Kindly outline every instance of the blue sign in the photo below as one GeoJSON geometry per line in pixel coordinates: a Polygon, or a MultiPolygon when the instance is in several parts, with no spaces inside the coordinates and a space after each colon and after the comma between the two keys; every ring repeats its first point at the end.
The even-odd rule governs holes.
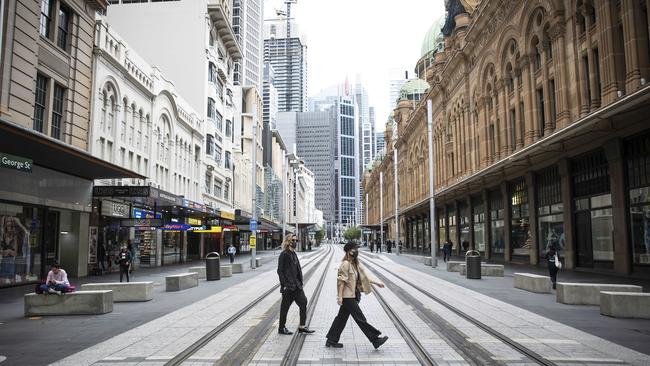
{"type": "Polygon", "coordinates": [[[250,223],[250,231],[257,231],[257,221],[253,220],[251,220],[250,223]]]}
{"type": "MultiPolygon", "coordinates": [[[[135,208],[133,208],[133,218],[141,219],[146,218],[153,218],[154,214],[153,211],[146,210],[135,208]]],[[[162,214],[158,212],[157,214],[156,212],[155,218],[162,218],[162,214]]]]}

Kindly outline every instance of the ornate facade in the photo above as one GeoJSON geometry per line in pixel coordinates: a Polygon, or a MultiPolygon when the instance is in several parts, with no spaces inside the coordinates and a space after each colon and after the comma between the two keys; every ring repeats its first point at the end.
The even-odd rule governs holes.
{"type": "MultiPolygon", "coordinates": [[[[417,103],[402,98],[393,113],[397,126],[400,227],[400,238],[408,250],[429,252],[429,185],[426,99],[432,100],[434,175],[439,244],[450,239],[459,255],[462,247],[479,249],[489,259],[537,264],[550,241],[558,241],[567,267],[599,268],[624,273],[650,273],[650,127],[646,117],[648,112],[650,60],[648,1],[631,0],[513,0],[453,1],[446,2],[448,16],[441,31],[445,49],[424,53],[416,67],[417,75],[431,85],[427,92],[417,103]]],[[[365,191],[378,200],[380,172],[384,174],[384,221],[395,220],[390,195],[393,144],[387,140],[387,155],[364,179],[365,191]]],[[[379,224],[379,201],[370,204],[369,224],[379,224]]],[[[388,239],[395,239],[391,229],[388,239]]]]}

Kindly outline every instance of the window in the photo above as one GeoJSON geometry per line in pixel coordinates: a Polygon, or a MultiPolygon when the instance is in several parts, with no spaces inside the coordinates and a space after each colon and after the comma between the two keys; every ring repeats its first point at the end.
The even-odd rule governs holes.
{"type": "Polygon", "coordinates": [[[207,117],[210,118],[214,118],[215,116],[216,111],[215,106],[215,102],[212,98],[208,98],[207,113],[207,117]]]}
{"type": "Polygon", "coordinates": [[[228,200],[230,195],[230,183],[228,182],[226,182],[224,188],[224,199],[228,200]]]}
{"type": "Polygon", "coordinates": [[[216,129],[220,132],[224,131],[223,130],[223,118],[221,114],[217,111],[215,111],[215,113],[216,129]]]}
{"type": "Polygon", "coordinates": [[[220,78],[215,75],[216,89],[217,96],[223,101],[223,83],[220,78]]]}
{"type": "Polygon", "coordinates": [[[230,120],[226,120],[226,129],[225,134],[227,138],[232,136],[232,122],[230,120]]]}
{"type": "Polygon", "coordinates": [[[210,62],[209,64],[208,77],[208,81],[213,83],[215,82],[217,78],[217,74],[216,67],[214,64],[215,63],[210,62]]]}
{"type": "Polygon", "coordinates": [[[214,195],[218,197],[222,197],[223,193],[223,183],[221,179],[215,178],[214,185],[214,195]]]}
{"type": "Polygon", "coordinates": [[[52,110],[51,137],[58,139],[61,139],[61,131],[63,115],[64,98],[65,90],[61,85],[55,84],[54,89],[54,98],[52,110]]]}
{"type": "Polygon", "coordinates": [[[218,145],[215,145],[215,160],[216,160],[218,165],[220,165],[221,164],[223,151],[222,147],[218,145]]]}
{"type": "Polygon", "coordinates": [[[70,13],[68,9],[60,5],[58,15],[59,13],[58,24],[57,44],[62,50],[67,50],[70,18],[71,18],[70,13]]]}
{"type": "Polygon", "coordinates": [[[208,156],[212,156],[214,152],[214,138],[212,135],[208,134],[207,136],[206,143],[206,153],[208,156]]]}
{"type": "Polygon", "coordinates": [[[39,33],[45,37],[49,37],[50,33],[51,9],[51,0],[41,0],[41,11],[39,29],[39,33]]]}
{"type": "Polygon", "coordinates": [[[231,169],[231,152],[227,151],[225,153],[225,168],[227,169],[231,169]]]}
{"type": "Polygon", "coordinates": [[[47,87],[48,79],[38,73],[36,83],[35,104],[33,122],[33,129],[39,132],[43,132],[43,129],[45,121],[46,100],[47,92],[47,87]]]}
{"type": "Polygon", "coordinates": [[[211,193],[211,178],[212,178],[210,173],[206,173],[205,178],[205,190],[207,193],[211,193]]]}

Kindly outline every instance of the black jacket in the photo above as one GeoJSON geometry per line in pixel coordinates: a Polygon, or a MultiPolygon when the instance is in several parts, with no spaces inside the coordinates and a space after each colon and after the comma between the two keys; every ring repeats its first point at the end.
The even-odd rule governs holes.
{"type": "Polygon", "coordinates": [[[303,276],[299,260],[295,252],[289,250],[285,250],[279,255],[277,272],[281,286],[281,293],[286,289],[292,291],[303,288],[303,276]]]}

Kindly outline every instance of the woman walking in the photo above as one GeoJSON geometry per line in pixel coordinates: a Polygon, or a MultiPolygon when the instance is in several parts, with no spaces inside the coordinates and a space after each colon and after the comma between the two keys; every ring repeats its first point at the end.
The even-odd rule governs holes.
{"type": "Polygon", "coordinates": [[[344,344],[338,343],[341,334],[350,316],[354,319],[357,324],[376,349],[386,342],[388,338],[387,336],[380,337],[381,332],[368,323],[359,305],[361,291],[368,295],[372,290],[371,283],[383,288],[384,284],[368,278],[358,259],[358,249],[359,245],[354,241],[346,244],[344,250],[346,253],[338,270],[337,285],[337,302],[340,307],[338,313],[333,322],[327,335],[326,347],[342,348],[344,344]]]}
{"type": "Polygon", "coordinates": [[[561,263],[559,261],[557,250],[557,241],[552,241],[549,245],[548,250],[547,248],[546,256],[548,267],[553,289],[556,289],[557,275],[558,272],[561,267],[561,263]]]}

